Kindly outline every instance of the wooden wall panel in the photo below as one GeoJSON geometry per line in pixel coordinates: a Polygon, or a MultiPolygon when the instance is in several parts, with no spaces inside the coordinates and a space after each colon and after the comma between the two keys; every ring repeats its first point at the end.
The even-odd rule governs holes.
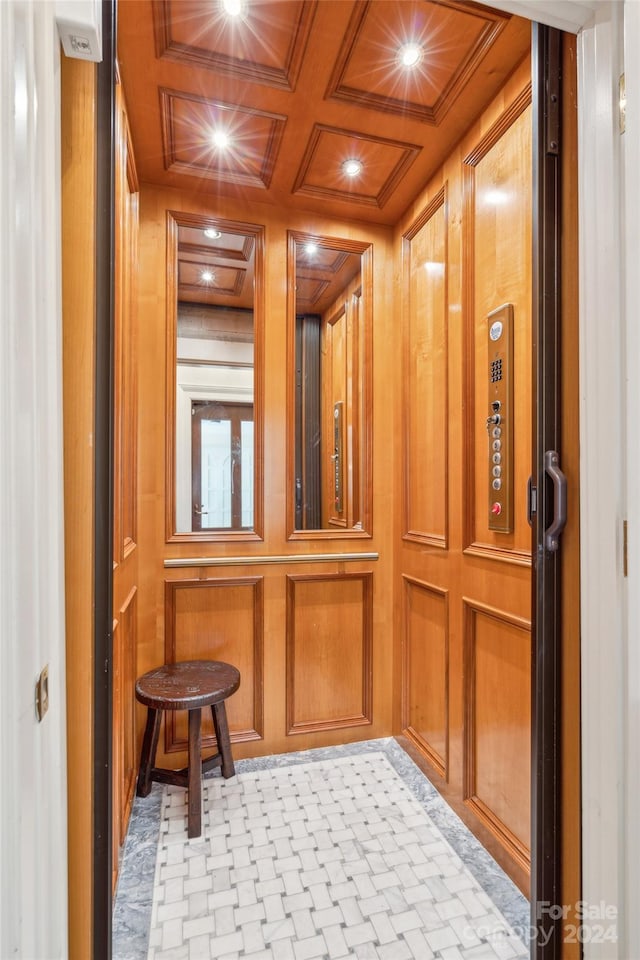
{"type": "Polygon", "coordinates": [[[137,507],[137,349],[135,315],[135,301],[138,254],[138,186],[122,86],[116,85],[115,160],[115,233],[113,377],[114,381],[113,416],[114,493],[113,516],[113,616],[118,625],[113,646],[113,668],[114,682],[112,719],[114,756],[112,817],[114,881],[117,874],[121,844],[124,840],[132,799],[136,765],[135,751],[136,739],[135,719],[136,635],[138,558],[136,525],[137,507]]]}
{"type": "MultiPolygon", "coordinates": [[[[232,744],[237,759],[392,734],[393,557],[394,477],[388,464],[396,462],[399,446],[395,404],[390,401],[400,383],[400,345],[397,310],[393,308],[393,265],[391,229],[344,222],[236,199],[219,200],[199,193],[153,187],[143,182],[140,194],[140,261],[137,310],[138,350],[139,406],[139,453],[138,530],[139,574],[138,673],[142,673],[163,663],[166,655],[165,579],[226,576],[215,562],[244,559],[233,567],[234,576],[264,577],[264,703],[263,738],[232,744]],[[266,239],[264,255],[264,349],[262,369],[264,404],[262,470],[264,489],[264,521],[262,537],[240,543],[230,539],[166,538],[167,462],[172,460],[167,447],[167,351],[172,304],[167,301],[167,212],[263,225],[266,239]],[[334,238],[365,252],[363,256],[363,315],[372,358],[363,371],[365,386],[359,403],[371,418],[374,436],[363,438],[364,475],[353,482],[368,492],[361,509],[363,529],[333,529],[310,535],[303,531],[292,533],[294,484],[288,480],[288,441],[290,386],[284,363],[289,351],[287,262],[289,230],[334,238]],[[289,737],[286,715],[286,637],[287,573],[344,573],[343,551],[376,551],[374,589],[376,614],[372,627],[372,724],[314,730],[289,737]],[[201,557],[213,558],[209,571],[190,565],[169,574],[163,563],[201,557]],[[306,557],[319,551],[335,554],[335,561],[302,565],[306,557]],[[283,558],[278,564],[251,564],[266,556],[283,558]],[[375,524],[367,507],[368,500],[376,504],[375,524]],[[371,390],[374,379],[382,388],[371,390]]],[[[161,759],[170,767],[179,766],[185,755],[173,753],[161,759]]],[[[369,559],[348,564],[345,569],[359,571],[372,568],[369,559]]],[[[140,740],[144,723],[144,711],[140,706],[137,717],[140,740]]],[[[228,656],[235,663],[235,649],[228,656]]]]}
{"type": "Polygon", "coordinates": [[[287,618],[287,728],[289,734],[370,724],[372,720],[372,633],[373,619],[371,574],[288,575],[287,618]]]}
{"type": "Polygon", "coordinates": [[[530,861],[531,719],[531,622],[465,599],[465,638],[463,671],[465,686],[465,797],[476,812],[527,867],[530,861]]]}
{"type": "Polygon", "coordinates": [[[448,777],[449,729],[449,635],[448,592],[431,585],[406,576],[402,578],[404,586],[404,612],[403,727],[406,733],[426,755],[444,779],[448,777]]]}
{"type": "MultiPolygon", "coordinates": [[[[239,669],[241,676],[240,688],[227,702],[227,714],[232,742],[260,739],[262,735],[263,699],[263,616],[262,579],[257,576],[222,579],[167,581],[165,585],[166,605],[165,642],[165,662],[204,659],[220,660],[231,663],[239,669]]],[[[187,750],[187,712],[181,711],[165,715],[165,752],[170,753],[187,750]]],[[[216,743],[211,716],[205,710],[202,725],[204,746],[209,747],[216,743]]]]}
{"type": "Polygon", "coordinates": [[[404,522],[403,537],[447,548],[448,506],[448,367],[447,226],[446,188],[443,187],[419,218],[403,236],[403,269],[405,322],[404,365],[405,414],[404,437],[405,449],[404,522]]]}
{"type": "Polygon", "coordinates": [[[466,545],[476,552],[498,555],[513,562],[530,563],[531,549],[526,500],[527,480],[531,473],[532,385],[531,381],[532,227],[532,131],[529,86],[464,158],[465,195],[464,250],[467,352],[465,370],[467,457],[466,482],[466,545]],[[513,481],[514,527],[510,534],[491,532],[488,527],[489,492],[488,473],[489,443],[485,420],[489,414],[488,391],[489,364],[487,315],[505,303],[513,304],[513,421],[514,465],[513,481]]]}
{"type": "Polygon", "coordinates": [[[117,871],[120,845],[124,842],[134,790],[138,759],[136,752],[135,719],[136,639],[137,589],[134,587],[120,609],[118,619],[114,620],[113,641],[113,713],[114,717],[113,732],[113,781],[114,787],[113,816],[114,875],[117,871]]]}
{"type": "MultiPolygon", "coordinates": [[[[532,164],[530,126],[531,71],[526,59],[506,81],[500,94],[455,147],[442,168],[408,210],[395,230],[397,258],[402,257],[402,316],[405,353],[402,409],[404,456],[399,459],[397,486],[404,491],[404,505],[397,515],[397,570],[401,578],[435,586],[447,594],[448,652],[447,753],[446,778],[442,761],[443,739],[437,747],[416,735],[407,704],[406,643],[412,643],[413,656],[420,645],[407,635],[408,619],[405,611],[405,636],[396,640],[397,697],[405,696],[404,716],[400,710],[397,722],[436,786],[524,892],[528,893],[528,835],[521,826],[529,820],[530,729],[524,731],[521,699],[504,701],[493,719],[516,731],[520,768],[500,784],[501,801],[495,785],[481,778],[492,775],[490,716],[470,714],[478,727],[477,767],[470,767],[466,598],[516,624],[531,620],[531,531],[526,519],[526,482],[530,472],[532,443],[531,348],[531,196],[532,164]],[[488,415],[489,387],[487,314],[507,301],[515,305],[515,530],[509,534],[492,533],[488,527],[488,415]],[[446,264],[442,292],[418,278],[420,258],[436,264],[441,257],[446,264]],[[436,348],[425,337],[425,325],[437,324],[436,348]],[[418,364],[425,368],[423,382],[417,378],[418,364]],[[416,276],[412,284],[412,260],[415,254],[416,276]]],[[[430,712],[444,695],[415,682],[415,714],[433,723],[430,712]]],[[[503,650],[496,639],[496,649],[486,654],[481,645],[478,682],[488,684],[486,666],[494,656],[496,670],[507,669],[511,652],[507,645],[504,665],[497,661],[503,650]]],[[[517,635],[527,699],[530,670],[530,637],[525,651],[520,631],[517,635]]],[[[420,653],[433,658],[422,666],[422,674],[442,668],[437,645],[420,653]]],[[[481,706],[492,704],[481,689],[481,706]]]]}
{"type": "Polygon", "coordinates": [[[137,353],[135,316],[138,257],[138,185],[128,122],[121,84],[116,86],[116,149],[115,182],[116,232],[114,282],[114,543],[114,562],[119,563],[135,548],[137,503],[137,412],[136,373],[137,353]]]}

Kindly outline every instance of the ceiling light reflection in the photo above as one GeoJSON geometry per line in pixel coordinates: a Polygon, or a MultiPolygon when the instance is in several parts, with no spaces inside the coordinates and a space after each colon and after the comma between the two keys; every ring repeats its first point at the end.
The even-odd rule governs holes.
{"type": "Polygon", "coordinates": [[[228,133],[223,130],[215,130],[212,135],[212,141],[214,146],[223,150],[227,148],[230,144],[231,140],[228,133]]]}
{"type": "Polygon", "coordinates": [[[206,270],[201,273],[201,280],[205,283],[212,283],[214,279],[214,276],[212,272],[208,270],[206,270]]]}
{"type": "Polygon", "coordinates": [[[354,158],[343,161],[342,168],[345,174],[350,177],[354,177],[359,176],[363,169],[363,165],[360,160],[354,158]]]}
{"type": "Polygon", "coordinates": [[[427,273],[431,277],[443,277],[445,270],[445,265],[443,262],[431,261],[427,261],[423,264],[427,273]]]}
{"type": "Polygon", "coordinates": [[[218,239],[222,236],[221,231],[211,227],[204,229],[204,235],[209,239],[218,239]]]}
{"type": "Polygon", "coordinates": [[[318,251],[318,244],[310,240],[309,243],[305,243],[304,247],[304,251],[308,257],[313,257],[318,251]]]}
{"type": "Polygon", "coordinates": [[[244,8],[244,4],[243,0],[222,0],[222,6],[225,13],[226,14],[231,17],[239,17],[243,12],[244,8]]]}
{"type": "Polygon", "coordinates": [[[403,66],[410,68],[416,66],[422,58],[423,54],[422,46],[414,42],[409,42],[402,45],[398,52],[398,59],[403,66]]]}
{"type": "Polygon", "coordinates": [[[489,189],[484,194],[484,198],[485,202],[494,206],[498,206],[506,204],[509,200],[509,194],[507,191],[498,189],[489,189]]]}

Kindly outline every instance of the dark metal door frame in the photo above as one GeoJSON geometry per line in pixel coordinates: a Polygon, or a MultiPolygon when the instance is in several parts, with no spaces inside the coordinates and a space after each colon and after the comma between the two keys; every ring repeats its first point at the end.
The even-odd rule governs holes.
{"type": "Polygon", "coordinates": [[[534,474],[531,487],[530,514],[532,519],[533,571],[532,585],[533,641],[532,684],[532,799],[531,927],[535,934],[530,946],[533,960],[555,960],[560,957],[562,928],[558,907],[562,904],[561,877],[561,588],[558,549],[566,515],[566,483],[559,467],[560,433],[560,354],[561,132],[562,32],[534,22],[532,52],[533,115],[533,380],[535,392],[533,442],[534,474]]]}
{"type": "Polygon", "coordinates": [[[102,0],[102,60],[97,66],[96,141],[96,227],[95,385],[94,480],[94,617],[93,848],[92,951],[94,960],[109,960],[111,955],[112,875],[112,642],[113,606],[112,598],[113,554],[113,336],[115,188],[114,184],[115,108],[115,0],[102,0]]]}

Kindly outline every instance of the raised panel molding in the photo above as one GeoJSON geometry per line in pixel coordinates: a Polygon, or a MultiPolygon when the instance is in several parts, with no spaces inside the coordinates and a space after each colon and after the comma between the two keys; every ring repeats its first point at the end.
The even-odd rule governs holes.
{"type": "Polygon", "coordinates": [[[465,709],[463,743],[463,795],[465,802],[519,864],[526,870],[530,870],[530,741],[531,719],[530,691],[531,675],[531,622],[525,619],[463,597],[463,668],[465,709]]]}
{"type": "MultiPolygon", "coordinates": [[[[263,739],[263,577],[240,577],[202,580],[165,580],[165,658],[167,663],[196,659],[220,660],[231,663],[239,669],[241,676],[240,688],[227,702],[226,706],[232,743],[263,739]]],[[[184,751],[188,748],[186,711],[165,712],[165,753],[184,751]]],[[[210,712],[202,711],[203,747],[210,748],[216,744],[210,712]]]]}
{"type": "Polygon", "coordinates": [[[448,549],[448,362],[449,356],[448,333],[448,216],[447,187],[446,183],[403,235],[403,290],[405,327],[403,364],[404,415],[403,438],[404,442],[403,539],[426,544],[444,550],[448,549]],[[421,284],[419,291],[413,291],[412,245],[419,234],[429,224],[433,235],[428,238],[429,250],[422,253],[431,258],[420,263],[429,279],[421,284]],[[421,336],[415,336],[416,312],[421,308],[424,312],[421,336]],[[439,215],[443,223],[435,222],[439,215]],[[420,396],[421,390],[430,396],[420,396]],[[433,357],[440,357],[437,365],[433,357]]]}
{"type": "Polygon", "coordinates": [[[404,734],[414,743],[444,779],[448,781],[449,767],[449,596],[447,590],[403,574],[404,592],[404,609],[402,703],[402,725],[404,734]]]}
{"type": "MultiPolygon", "coordinates": [[[[463,372],[463,428],[466,441],[463,447],[463,551],[466,555],[481,557],[519,566],[531,566],[531,550],[513,542],[513,535],[508,534],[509,542],[486,542],[477,535],[476,494],[476,483],[484,483],[476,477],[477,432],[479,423],[485,424],[486,410],[478,410],[476,400],[476,325],[477,321],[476,288],[476,217],[477,203],[476,188],[477,168],[531,104],[532,88],[529,82],[464,158],[462,175],[464,203],[463,226],[463,289],[462,294],[464,323],[463,372]]],[[[497,293],[494,307],[507,300],[497,293]]],[[[516,492],[519,497],[524,496],[524,491],[516,484],[516,492]]]]}
{"type": "Polygon", "coordinates": [[[286,659],[287,695],[286,715],[288,735],[372,724],[372,699],[373,573],[287,575],[287,626],[286,659]]]}

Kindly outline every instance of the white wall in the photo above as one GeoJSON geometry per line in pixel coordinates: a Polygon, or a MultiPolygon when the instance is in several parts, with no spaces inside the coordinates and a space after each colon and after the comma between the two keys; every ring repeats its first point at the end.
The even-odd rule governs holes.
{"type": "MultiPolygon", "coordinates": [[[[622,4],[603,3],[579,37],[580,267],[580,361],[582,677],[583,898],[590,903],[603,902],[619,910],[623,897],[621,867],[623,854],[622,837],[623,826],[622,701],[623,670],[622,653],[624,586],[622,572],[622,523],[624,516],[623,458],[622,308],[620,223],[623,198],[620,179],[621,152],[616,93],[622,65],[622,4]]],[[[590,942],[585,948],[585,957],[606,959],[626,956],[622,947],[608,942],[590,942]]]]}
{"type": "Polygon", "coordinates": [[[626,385],[626,478],[627,484],[626,513],[629,525],[628,578],[628,607],[626,641],[624,651],[624,668],[625,688],[622,693],[624,724],[624,769],[625,777],[623,849],[625,853],[623,874],[625,895],[621,908],[625,918],[625,940],[623,945],[630,957],[640,943],[640,817],[637,812],[640,793],[640,269],[640,57],[640,4],[628,1],[625,5],[624,52],[626,85],[630,95],[627,100],[626,130],[622,138],[625,167],[624,190],[624,265],[626,340],[624,381],[626,385]]]}
{"type": "Polygon", "coordinates": [[[0,1],[0,273],[0,673],[0,957],[40,960],[67,956],[66,908],[67,896],[65,757],[61,373],[60,244],[60,165],[59,48],[53,3],[0,1]],[[50,707],[41,724],[37,722],[34,709],[34,685],[39,672],[48,663],[50,707]]]}

